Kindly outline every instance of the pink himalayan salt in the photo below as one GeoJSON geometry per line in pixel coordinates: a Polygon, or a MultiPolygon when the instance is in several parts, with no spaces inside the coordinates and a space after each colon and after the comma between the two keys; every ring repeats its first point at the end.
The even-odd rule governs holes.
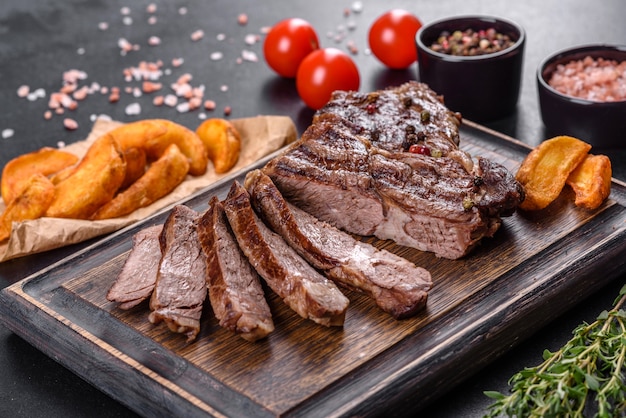
{"type": "Polygon", "coordinates": [[[601,102],[610,102],[626,100],[626,61],[620,62],[601,58],[595,59],[588,56],[581,60],[575,60],[557,66],[549,81],[549,85],[561,93],[572,97],[601,102]]]}

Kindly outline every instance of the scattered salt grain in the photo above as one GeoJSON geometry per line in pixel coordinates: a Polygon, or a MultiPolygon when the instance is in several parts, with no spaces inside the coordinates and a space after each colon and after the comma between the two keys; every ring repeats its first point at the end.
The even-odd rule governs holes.
{"type": "Polygon", "coordinates": [[[45,98],[46,97],[46,93],[44,89],[43,88],[39,88],[34,91],[29,93],[27,96],[27,100],[32,101],[34,101],[41,98],[45,98]]]}
{"type": "Polygon", "coordinates": [[[73,119],[69,118],[65,118],[63,121],[63,123],[64,127],[68,130],[76,130],[78,127],[78,123],[73,119]]]}
{"type": "Polygon", "coordinates": [[[135,115],[139,115],[141,112],[141,106],[140,104],[135,102],[130,104],[126,106],[125,110],[125,114],[131,116],[135,115]]]}
{"type": "Polygon", "coordinates": [[[49,120],[51,119],[53,115],[51,110],[46,110],[43,115],[45,120],[49,120]]]}
{"type": "Polygon", "coordinates": [[[252,51],[247,50],[243,50],[242,52],[242,56],[243,60],[251,62],[258,62],[258,57],[256,53],[252,51]]]}
{"type": "Polygon", "coordinates": [[[201,40],[204,36],[204,31],[200,29],[193,32],[192,32],[190,36],[191,40],[195,42],[201,40]]]}
{"type": "Polygon", "coordinates": [[[2,130],[2,137],[3,139],[7,139],[13,137],[14,133],[14,130],[10,128],[5,128],[7,129],[2,130]]]}
{"type": "Polygon", "coordinates": [[[147,20],[148,24],[153,25],[155,25],[157,22],[157,17],[155,16],[150,16],[147,20]]]}
{"type": "Polygon", "coordinates": [[[358,13],[362,12],[363,8],[363,3],[360,1],[356,1],[352,3],[352,11],[356,12],[354,13],[358,13]]]}
{"type": "Polygon", "coordinates": [[[216,108],[216,104],[215,101],[211,100],[206,100],[203,105],[206,110],[210,111],[215,109],[216,108]]]}
{"type": "Polygon", "coordinates": [[[220,85],[220,89],[223,93],[224,92],[228,91],[228,86],[226,85],[222,85],[221,87],[220,85]]]}
{"type": "Polygon", "coordinates": [[[79,47],[76,52],[77,52],[78,55],[84,55],[86,51],[85,48],[79,47]]]}
{"type": "Polygon", "coordinates": [[[150,36],[148,40],[148,44],[151,46],[157,46],[161,44],[161,39],[157,36],[150,36]]]}
{"type": "Polygon", "coordinates": [[[130,13],[131,12],[129,7],[123,7],[120,9],[120,13],[123,15],[129,15],[130,13]]]}
{"type": "Polygon", "coordinates": [[[66,145],[67,144],[63,141],[58,141],[57,144],[57,148],[59,148],[60,149],[65,147],[66,145]]]}
{"type": "Polygon", "coordinates": [[[165,96],[164,100],[164,104],[168,106],[173,107],[178,103],[178,98],[177,96],[172,94],[169,94],[165,96]]]}
{"type": "Polygon", "coordinates": [[[225,106],[223,112],[225,116],[229,116],[232,112],[232,110],[231,106],[225,106]]]}
{"type": "Polygon", "coordinates": [[[18,97],[22,98],[26,98],[30,92],[30,87],[27,85],[23,85],[18,88],[17,93],[18,97]]]}
{"type": "Polygon", "coordinates": [[[178,13],[181,15],[186,15],[188,13],[188,9],[185,7],[181,7],[178,9],[178,13]]]}
{"type": "Polygon", "coordinates": [[[184,59],[182,58],[175,58],[173,59],[172,60],[172,65],[173,67],[177,67],[181,66],[184,62],[184,59]]]}
{"type": "Polygon", "coordinates": [[[189,103],[187,102],[181,102],[183,103],[179,103],[176,107],[176,110],[180,113],[185,113],[189,111],[190,109],[189,103]]]}
{"type": "Polygon", "coordinates": [[[149,13],[155,13],[157,10],[157,5],[155,3],[151,3],[147,6],[146,11],[149,13]]]}
{"type": "Polygon", "coordinates": [[[244,41],[247,45],[253,45],[259,41],[260,39],[260,37],[258,35],[254,34],[249,34],[245,36],[244,41]]]}
{"type": "Polygon", "coordinates": [[[224,41],[226,39],[226,35],[224,33],[220,33],[216,35],[216,39],[219,41],[224,41]]]}
{"type": "Polygon", "coordinates": [[[100,22],[98,25],[98,29],[102,31],[104,31],[108,29],[109,28],[109,24],[106,22],[100,22]]]}
{"type": "Polygon", "coordinates": [[[248,17],[246,14],[242,13],[243,14],[239,14],[238,17],[237,22],[238,20],[238,24],[243,26],[247,24],[248,22],[248,17]]]}
{"type": "Polygon", "coordinates": [[[210,54],[210,59],[213,61],[217,61],[222,59],[223,57],[223,53],[218,51],[210,54]]]}
{"type": "Polygon", "coordinates": [[[128,16],[124,16],[122,20],[124,25],[129,26],[133,24],[133,21],[132,17],[128,16]]]}

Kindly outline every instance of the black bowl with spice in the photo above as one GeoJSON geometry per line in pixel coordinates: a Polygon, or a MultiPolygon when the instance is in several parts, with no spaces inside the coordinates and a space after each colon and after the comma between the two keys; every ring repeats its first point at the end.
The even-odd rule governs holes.
{"type": "Polygon", "coordinates": [[[509,116],[515,111],[519,97],[521,84],[525,41],[525,31],[521,26],[511,21],[496,17],[484,16],[459,16],[436,21],[423,26],[416,35],[419,80],[427,84],[436,92],[442,95],[446,106],[452,110],[461,113],[463,117],[478,122],[486,122],[509,116]]]}
{"type": "Polygon", "coordinates": [[[600,148],[626,148],[626,46],[598,44],[575,47],[555,53],[541,63],[537,72],[537,84],[541,115],[548,135],[568,135],[576,137],[600,148]]]}

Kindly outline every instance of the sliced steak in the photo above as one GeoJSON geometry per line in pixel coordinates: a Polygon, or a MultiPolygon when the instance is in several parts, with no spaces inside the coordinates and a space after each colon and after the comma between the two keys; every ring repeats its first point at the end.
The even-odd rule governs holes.
{"type": "Polygon", "coordinates": [[[152,323],[165,322],[170,330],[174,332],[185,334],[189,341],[194,340],[200,330],[200,319],[205,298],[207,294],[207,287],[205,279],[205,273],[206,265],[204,253],[200,245],[197,234],[198,213],[184,205],[176,205],[164,223],[160,239],[162,255],[158,271],[155,287],[150,300],[150,312],[149,319],[152,323]]]}
{"type": "Polygon", "coordinates": [[[356,240],[350,235],[318,219],[285,201],[269,177],[258,170],[253,170],[246,175],[245,186],[250,195],[253,206],[262,219],[314,267],[324,271],[329,278],[344,287],[364,293],[372,297],[380,308],[399,319],[413,315],[425,306],[432,283],[430,272],[386,250],[380,250],[369,244],[356,240]]]}
{"type": "Polygon", "coordinates": [[[221,326],[238,334],[243,338],[249,341],[255,341],[265,337],[274,330],[271,312],[266,300],[259,276],[241,251],[231,230],[224,212],[223,204],[214,195],[209,202],[209,208],[201,217],[198,224],[198,236],[203,250],[206,256],[206,271],[210,302],[214,312],[221,326]]]}
{"type": "Polygon", "coordinates": [[[342,326],[349,301],[341,292],[332,281],[320,274],[301,257],[277,234],[271,231],[256,215],[251,205],[248,192],[235,180],[223,204],[227,217],[241,249],[256,270],[274,292],[291,308],[302,317],[326,326],[342,326]]]}
{"type": "Polygon", "coordinates": [[[401,86],[364,95],[359,93],[337,92],[328,105],[318,111],[311,126],[304,132],[301,138],[263,168],[287,200],[316,217],[348,232],[361,235],[373,235],[381,239],[391,239],[402,245],[433,252],[438,256],[453,259],[463,257],[484,237],[491,237],[501,224],[501,217],[511,215],[524,197],[523,188],[503,166],[479,157],[475,160],[458,148],[458,119],[438,101],[437,96],[423,84],[411,82],[401,86]],[[411,145],[421,146],[424,153],[407,152],[411,145]]]}
{"type": "Polygon", "coordinates": [[[150,297],[154,288],[157,276],[161,255],[159,236],[162,230],[162,225],[156,225],[146,228],[138,232],[133,236],[132,243],[132,247],[120,273],[107,294],[107,300],[119,303],[119,308],[126,310],[132,308],[150,297]]]}

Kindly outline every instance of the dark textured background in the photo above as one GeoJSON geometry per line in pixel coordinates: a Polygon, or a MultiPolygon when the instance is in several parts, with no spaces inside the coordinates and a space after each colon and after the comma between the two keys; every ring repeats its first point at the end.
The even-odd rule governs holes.
{"type": "MultiPolygon", "coordinates": [[[[147,1],[103,1],[71,0],[63,1],[7,0],[0,3],[0,130],[13,129],[14,136],[0,140],[0,166],[19,154],[61,142],[70,143],[84,138],[91,128],[91,115],[104,114],[121,121],[155,117],[169,118],[194,129],[199,124],[198,111],[182,114],[171,108],[155,108],[150,96],[134,97],[123,93],[119,103],[113,105],[100,93],[89,96],[76,111],[66,114],[79,122],[79,130],[68,132],[63,128],[62,117],[56,116],[48,122],[43,119],[48,97],[34,101],[18,98],[16,91],[21,84],[44,89],[48,94],[60,88],[63,72],[73,68],[85,71],[89,77],[84,83],[97,82],[105,86],[137,86],[137,82],[125,83],[122,70],[140,62],[162,59],[168,68],[172,58],[184,57],[185,63],[161,80],[166,86],[184,72],[193,74],[192,85],[206,85],[206,97],[217,101],[218,109],[206,116],[221,116],[223,106],[232,106],[232,119],[260,114],[278,114],[291,116],[301,133],[310,122],[312,114],[298,99],[293,81],[277,78],[263,62],[261,43],[246,45],[243,38],[248,34],[260,34],[261,29],[287,17],[303,17],[317,28],[322,46],[346,47],[347,39],[355,42],[360,51],[354,58],[361,72],[361,91],[368,91],[415,78],[416,68],[403,71],[388,71],[367,52],[367,28],[379,14],[394,7],[410,10],[426,22],[448,16],[463,14],[487,14],[509,18],[523,25],[528,33],[521,98],[516,113],[506,118],[486,125],[534,146],[546,138],[538,108],[535,77],[538,64],[552,52],[575,45],[601,42],[626,44],[626,3],[620,0],[605,0],[600,7],[586,0],[533,0],[522,2],[467,0],[361,2],[363,10],[345,17],[344,10],[351,8],[354,2],[330,0],[281,2],[277,0],[157,1],[156,25],[148,25],[147,1]],[[140,45],[140,50],[121,55],[117,43],[120,36],[140,45]],[[256,51],[260,62],[235,63],[243,50],[256,51]],[[134,102],[142,104],[142,114],[130,117],[124,114],[125,105],[134,102]],[[125,6],[131,9],[132,25],[125,25],[120,10],[125,6]],[[189,35],[197,29],[205,30],[205,38],[193,43],[189,35]],[[342,26],[346,31],[345,39],[337,43],[329,34],[338,34],[342,26]],[[146,41],[153,35],[161,37],[162,44],[153,48],[146,41]],[[249,20],[246,26],[237,25],[237,15],[246,13],[249,20]],[[208,56],[215,51],[224,52],[223,60],[213,62],[208,56]],[[98,30],[98,22],[108,22],[109,30],[98,30]],[[224,33],[227,39],[219,42],[215,36],[224,33]],[[187,15],[179,14],[180,7],[187,7],[187,15]]],[[[0,417],[127,417],[135,415],[4,328],[0,326],[0,417]]],[[[572,330],[582,321],[592,322],[602,310],[610,307],[626,277],[622,277],[543,329],[529,340],[521,342],[506,355],[431,406],[424,416],[457,417],[481,416],[491,401],[482,394],[484,390],[507,391],[507,379],[520,369],[540,363],[543,349],[557,349],[570,338],[572,330]]],[[[0,286],[5,287],[77,248],[76,246],[38,256],[0,264],[0,286]]],[[[611,157],[616,179],[626,180],[626,151],[622,150],[602,150],[611,157]]]]}

